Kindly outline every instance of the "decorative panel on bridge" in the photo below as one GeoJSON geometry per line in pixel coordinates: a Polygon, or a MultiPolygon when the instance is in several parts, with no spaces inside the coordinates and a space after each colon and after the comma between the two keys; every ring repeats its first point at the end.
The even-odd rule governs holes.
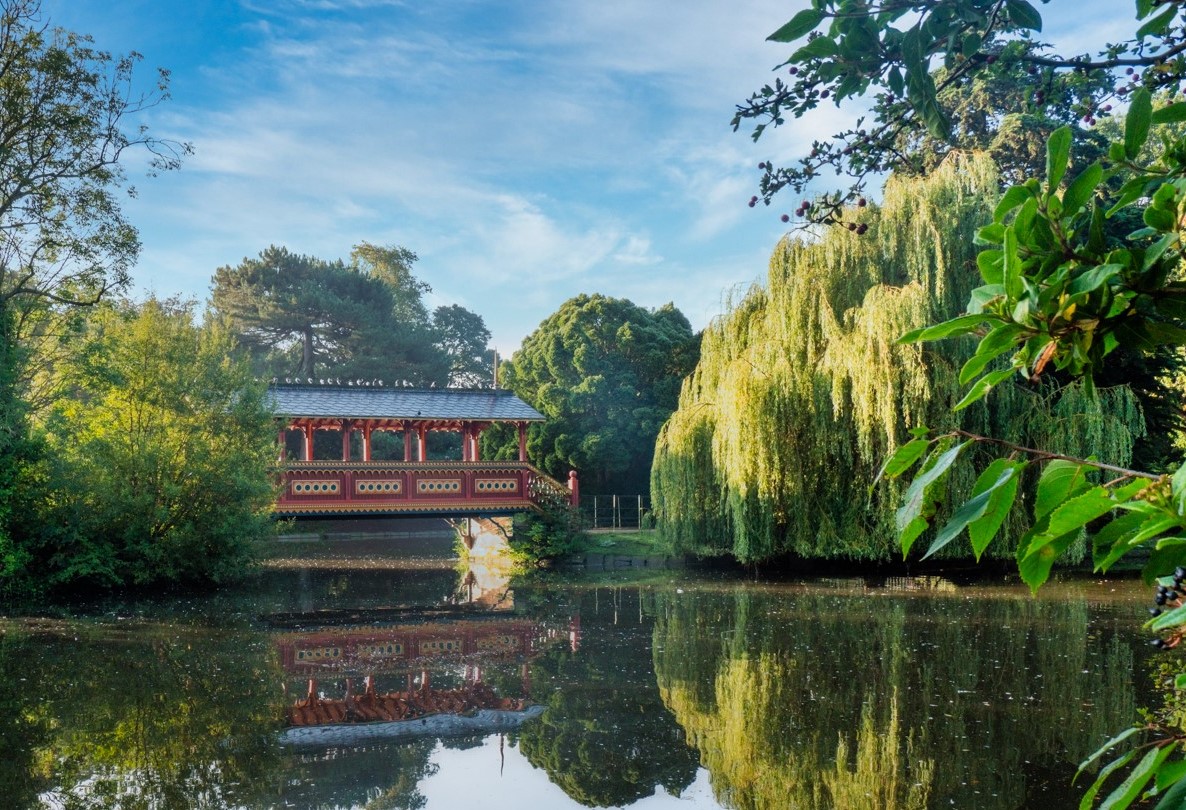
{"type": "Polygon", "coordinates": [[[575,474],[566,488],[526,462],[526,429],[530,423],[543,421],[543,416],[507,390],[416,389],[383,387],[379,382],[348,381],[345,386],[329,380],[320,384],[270,386],[269,395],[279,422],[281,492],[275,511],[278,516],[297,517],[391,515],[499,515],[539,508],[544,502],[576,502],[575,474]],[[495,423],[515,424],[519,440],[518,461],[481,461],[479,447],[481,433],[495,423]],[[402,460],[373,460],[371,437],[379,431],[402,435],[402,460]],[[458,434],[460,447],[453,448],[454,460],[433,460],[428,457],[427,436],[431,431],[458,434]],[[341,451],[332,458],[316,459],[314,438],[318,431],[338,433],[341,451]],[[301,432],[301,459],[288,459],[286,449],[290,431],[301,432]],[[351,458],[356,435],[361,437],[361,458],[351,458]]]}

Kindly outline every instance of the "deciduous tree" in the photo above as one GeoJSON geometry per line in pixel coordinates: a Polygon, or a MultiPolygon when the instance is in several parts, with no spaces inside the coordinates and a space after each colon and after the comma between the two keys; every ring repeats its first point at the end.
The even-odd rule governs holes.
{"type": "Polygon", "coordinates": [[[134,88],[134,68],[141,57],[135,53],[119,58],[94,47],[91,37],[43,25],[38,0],[4,0],[0,5],[0,291],[0,306],[43,299],[60,304],[94,304],[108,291],[125,287],[140,245],[135,228],[124,218],[118,196],[127,183],[122,161],[129,150],[148,150],[154,170],[175,169],[190,146],[156,138],[134,120],[138,114],[168,98],[168,72],[159,71],[155,85],[144,93],[134,88]]]}
{"type": "Polygon", "coordinates": [[[193,305],[151,300],[139,307],[103,304],[93,312],[74,364],[60,370],[74,395],[56,401],[40,428],[49,451],[39,470],[39,485],[47,497],[22,516],[13,536],[30,559],[26,570],[48,587],[120,587],[163,581],[198,583],[231,579],[243,572],[257,541],[269,533],[274,492],[269,471],[275,457],[275,428],[265,401],[263,384],[253,381],[247,364],[234,359],[234,340],[225,327],[193,323],[193,305]]]}
{"type": "MultiPolygon", "coordinates": [[[[646,492],[655,436],[663,422],[674,408],[682,379],[695,365],[699,342],[685,317],[670,304],[650,311],[625,300],[594,294],[571,298],[525,339],[521,349],[501,367],[500,381],[547,417],[545,424],[532,426],[528,440],[528,456],[552,475],[566,479],[569,469],[578,470],[588,492],[631,494],[646,492]]],[[[517,453],[517,441],[507,432],[490,431],[493,443],[507,456],[517,453]]]]}

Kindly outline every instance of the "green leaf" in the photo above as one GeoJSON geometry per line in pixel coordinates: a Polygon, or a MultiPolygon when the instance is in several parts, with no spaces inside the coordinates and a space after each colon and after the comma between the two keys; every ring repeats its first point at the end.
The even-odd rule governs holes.
{"type": "Polygon", "coordinates": [[[1011,187],[1006,191],[997,205],[994,212],[994,223],[1002,223],[1009,212],[1033,197],[1033,190],[1023,185],[1016,185],[1011,187]]]}
{"type": "Polygon", "coordinates": [[[1146,325],[1146,334],[1156,345],[1186,345],[1186,329],[1168,323],[1149,321],[1146,325]]]}
{"type": "Polygon", "coordinates": [[[990,283],[975,289],[971,293],[967,308],[968,314],[983,314],[985,307],[1003,298],[1005,294],[1003,285],[998,283],[990,283]]]}
{"type": "Polygon", "coordinates": [[[1062,199],[1064,208],[1063,215],[1069,217],[1075,215],[1092,197],[1096,188],[1103,181],[1103,170],[1098,162],[1092,164],[1078,174],[1068,187],[1062,199]]]}
{"type": "Polygon", "coordinates": [[[903,555],[903,560],[907,557],[914,543],[921,534],[929,527],[930,523],[928,519],[920,515],[912,520],[906,526],[900,530],[900,543],[903,555]]]}
{"type": "Polygon", "coordinates": [[[1055,130],[1049,137],[1047,142],[1046,163],[1046,175],[1049,190],[1053,193],[1058,187],[1065,173],[1068,163],[1072,138],[1070,126],[1064,126],[1055,130]]]}
{"type": "Polygon", "coordinates": [[[838,55],[839,49],[835,41],[828,36],[822,36],[812,40],[802,47],[796,50],[789,61],[794,62],[802,62],[812,58],[829,59],[838,55]]]}
{"type": "Polygon", "coordinates": [[[1095,798],[1105,782],[1113,773],[1127,765],[1137,754],[1137,750],[1132,750],[1105,765],[1099,772],[1095,781],[1084,794],[1079,805],[1079,810],[1091,810],[1095,798]]]}
{"type": "Polygon", "coordinates": [[[1152,779],[1161,763],[1174,751],[1175,745],[1166,745],[1149,750],[1128,776],[1101,804],[1099,810],[1115,810],[1115,808],[1126,808],[1134,802],[1140,795],[1146,784],[1152,779]]]}
{"type": "Polygon", "coordinates": [[[1147,623],[1147,628],[1153,631],[1158,631],[1186,624],[1186,606],[1182,606],[1174,609],[1159,616],[1147,623]]]}
{"type": "Polygon", "coordinates": [[[1136,512],[1128,512],[1113,520],[1097,533],[1093,539],[1093,563],[1095,570],[1105,572],[1132,548],[1130,541],[1147,519],[1147,515],[1136,512]]]}
{"type": "Polygon", "coordinates": [[[1155,124],[1177,123],[1186,121],[1186,102],[1177,102],[1155,110],[1152,114],[1152,122],[1155,124]]]}
{"type": "Polygon", "coordinates": [[[980,252],[977,256],[977,266],[984,281],[989,284],[1001,284],[1003,277],[1003,259],[1001,250],[988,249],[980,252]]]}
{"type": "Polygon", "coordinates": [[[1038,32],[1042,31],[1042,18],[1036,9],[1026,0],[1007,0],[1006,4],[1011,20],[1020,27],[1038,32]]]}
{"type": "MultiPolygon", "coordinates": [[[[1157,772],[1156,787],[1159,791],[1163,791],[1168,787],[1186,777],[1186,760],[1179,760],[1174,762],[1166,763],[1157,772]]],[[[1182,673],[1175,677],[1174,689],[1186,689],[1186,673],[1182,673]]]]}
{"type": "Polygon", "coordinates": [[[928,440],[916,438],[900,446],[884,463],[873,482],[874,486],[883,477],[896,478],[916,463],[932,443],[928,440]]]}
{"type": "MultiPolygon", "coordinates": [[[[1164,795],[1153,810],[1181,810],[1186,807],[1186,778],[1181,774],[1176,776],[1170,788],[1164,795]]],[[[1162,774],[1166,772],[1168,766],[1163,766],[1158,774],[1158,787],[1160,791],[1170,784],[1167,780],[1165,787],[1162,783],[1162,774]]],[[[1182,763],[1174,763],[1176,766],[1180,764],[1186,766],[1186,762],[1182,763]]]]}
{"type": "Polygon", "coordinates": [[[1163,12],[1149,20],[1138,29],[1135,36],[1140,39],[1150,35],[1163,35],[1169,30],[1170,24],[1178,12],[1177,5],[1170,3],[1163,12]]]}
{"type": "Polygon", "coordinates": [[[985,375],[975,382],[964,396],[951,410],[960,411],[982,398],[995,386],[1015,373],[1016,369],[1012,366],[1007,368],[998,370],[985,375]]]}
{"type": "Polygon", "coordinates": [[[898,509],[896,515],[898,530],[902,532],[922,515],[927,488],[945,474],[958,457],[960,453],[970,442],[965,441],[945,451],[912,482],[904,496],[903,506],[898,509]]]}
{"type": "Polygon", "coordinates": [[[1170,246],[1178,241],[1179,238],[1177,232],[1172,232],[1164,235],[1151,247],[1145,251],[1144,257],[1142,263],[1142,271],[1145,271],[1152,267],[1170,246]]]}
{"type": "Polygon", "coordinates": [[[1040,520],[1060,505],[1081,492],[1091,485],[1087,482],[1086,473],[1090,468],[1086,465],[1061,459],[1055,459],[1046,465],[1038,482],[1035,509],[1035,519],[1040,520]]]}
{"type": "Polygon", "coordinates": [[[1123,271],[1124,267],[1118,264],[1103,264],[1095,267],[1075,277],[1068,286],[1066,290],[1067,295],[1074,297],[1081,294],[1093,292],[1123,271]]]}
{"type": "Polygon", "coordinates": [[[1078,537],[1078,532],[1070,532],[1057,536],[1052,536],[1042,533],[1048,522],[1042,521],[1021,538],[1016,555],[1019,573],[1022,579],[1034,593],[1047,581],[1054,563],[1078,537]]]}
{"type": "Polygon", "coordinates": [[[897,343],[904,344],[942,339],[954,335],[967,334],[975,330],[975,328],[989,318],[988,316],[976,314],[961,316],[939,324],[910,331],[898,338],[897,343]]]}
{"type": "Polygon", "coordinates": [[[1080,763],[1077,770],[1076,777],[1090,766],[1103,755],[1108,751],[1143,729],[1138,726],[1133,726],[1119,733],[1107,741],[1097,750],[1086,759],[1080,763]]]}
{"type": "Polygon", "coordinates": [[[788,22],[767,37],[767,41],[790,43],[795,41],[815,29],[823,20],[825,15],[820,9],[810,8],[799,12],[788,22]]]}
{"type": "Polygon", "coordinates": [[[1002,323],[982,338],[975,355],[967,361],[961,370],[958,381],[962,384],[966,384],[982,371],[987,364],[1013,347],[1015,343],[1015,338],[1022,333],[1022,329],[1014,323],[1002,323]]]}
{"type": "Polygon", "coordinates": [[[986,486],[998,468],[1008,464],[1013,468],[1014,474],[1008,481],[993,490],[983,516],[970,524],[968,528],[969,536],[976,559],[979,560],[984,551],[989,545],[1011,510],[1017,494],[1022,470],[1027,465],[1005,459],[996,459],[981,475],[973,488],[973,494],[979,494],[982,486],[986,486]]]}
{"type": "Polygon", "coordinates": [[[1006,294],[1011,301],[1016,300],[1022,293],[1021,275],[1022,271],[1021,262],[1018,249],[1017,238],[1014,227],[1010,226],[1005,229],[1002,248],[1003,256],[1003,273],[1002,282],[1005,288],[1006,294]]]}
{"type": "Polygon", "coordinates": [[[1078,530],[1090,522],[1112,511],[1116,505],[1111,492],[1100,486],[1096,486],[1066,501],[1052,511],[1050,515],[1048,533],[1055,536],[1078,530]]]}
{"type": "Polygon", "coordinates": [[[1126,158],[1132,159],[1136,157],[1146,141],[1148,136],[1152,113],[1151,93],[1148,89],[1142,87],[1133,93],[1129,110],[1126,117],[1124,141],[1126,158]]]}
{"type": "MultiPolygon", "coordinates": [[[[936,553],[961,534],[969,524],[984,517],[992,495],[997,489],[1013,479],[1016,469],[1006,461],[1007,466],[999,471],[994,481],[980,492],[956,509],[948,523],[940,530],[923,558],[924,560],[936,553]]],[[[984,478],[983,473],[977,483],[979,486],[984,478]]]]}

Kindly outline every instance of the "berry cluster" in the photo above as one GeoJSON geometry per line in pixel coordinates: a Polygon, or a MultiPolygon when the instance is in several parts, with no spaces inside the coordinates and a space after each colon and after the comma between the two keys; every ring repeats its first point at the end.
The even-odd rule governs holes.
{"type": "MultiPolygon", "coordinates": [[[[1160,616],[1164,609],[1175,609],[1183,606],[1183,599],[1186,595],[1186,587],[1183,583],[1186,578],[1186,568],[1180,566],[1175,569],[1172,578],[1172,583],[1168,585],[1159,583],[1155,592],[1154,607],[1149,608],[1149,612],[1152,617],[1160,616]]],[[[1177,646],[1182,640],[1186,628],[1176,628],[1168,638],[1156,638],[1150,642],[1152,646],[1162,649],[1169,649],[1177,646]]]]}

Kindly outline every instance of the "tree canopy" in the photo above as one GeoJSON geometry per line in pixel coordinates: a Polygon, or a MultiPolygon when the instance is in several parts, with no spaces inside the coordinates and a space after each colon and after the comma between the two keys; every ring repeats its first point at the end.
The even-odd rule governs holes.
{"type": "Polygon", "coordinates": [[[56,370],[73,395],[58,400],[41,419],[35,432],[47,451],[31,472],[29,505],[14,521],[13,537],[26,569],[9,573],[34,577],[42,587],[129,586],[165,580],[195,582],[221,581],[237,577],[253,554],[253,541],[269,534],[274,491],[268,474],[275,457],[275,428],[265,403],[263,385],[253,381],[247,364],[234,358],[234,340],[224,328],[194,324],[192,305],[151,300],[140,306],[104,304],[93,311],[73,363],[56,370]]]}
{"type": "Polygon", "coordinates": [[[258,372],[266,376],[308,378],[341,377],[383,378],[391,383],[468,386],[476,383],[489,334],[481,317],[457,305],[439,307],[431,316],[423,298],[432,289],[411,272],[417,255],[403,247],[380,247],[365,242],[355,247],[349,263],[296,254],[275,245],[233,267],[220,267],[214,275],[211,304],[214,311],[228,322],[252,355],[258,372]]]}
{"type": "MultiPolygon", "coordinates": [[[[700,363],[683,387],[678,408],[659,435],[652,478],[653,507],[661,528],[682,548],[729,553],[744,561],[757,561],[788,553],[804,557],[888,560],[896,553],[895,518],[900,489],[868,489],[886,455],[909,439],[908,430],[918,424],[988,432],[1075,452],[1128,459],[1142,425],[1140,411],[1127,388],[1111,389],[1091,401],[1081,387],[1046,384],[1004,387],[991,409],[981,405],[953,414],[949,411],[963,395],[958,372],[974,353],[971,346],[951,342],[927,351],[895,344],[901,333],[962,306],[972,291],[976,223],[993,212],[999,181],[994,165],[985,156],[953,157],[928,178],[893,177],[886,186],[883,206],[871,205],[845,213],[867,227],[865,235],[833,228],[816,241],[788,238],[774,251],[766,286],[754,288],[705,330],[700,363]]],[[[951,481],[952,493],[971,492],[975,479],[966,470],[951,481]]],[[[1011,543],[1024,529],[1017,519],[1005,528],[1011,543]]]]}
{"type": "Polygon", "coordinates": [[[27,303],[43,300],[61,304],[95,303],[108,291],[124,288],[139,250],[138,234],[122,213],[119,196],[126,180],[122,161],[129,150],[147,149],[154,170],[175,169],[190,146],[157,139],[132,121],[136,115],[168,97],[168,72],[161,70],[152,88],[142,93],[134,90],[134,70],[139,54],[117,57],[94,48],[91,37],[42,25],[38,0],[4,0],[0,5],[0,218],[0,306],[18,299],[27,303]]]}
{"type": "MultiPolygon", "coordinates": [[[[547,417],[547,421],[530,429],[527,451],[531,460],[555,477],[566,478],[570,468],[578,471],[586,491],[635,495],[646,491],[655,435],[675,406],[681,380],[694,367],[699,343],[686,318],[671,304],[650,311],[624,299],[582,294],[568,300],[525,339],[521,349],[502,365],[499,381],[547,417]]],[[[491,431],[491,445],[507,455],[517,452],[517,443],[509,431],[491,431]]]]}

